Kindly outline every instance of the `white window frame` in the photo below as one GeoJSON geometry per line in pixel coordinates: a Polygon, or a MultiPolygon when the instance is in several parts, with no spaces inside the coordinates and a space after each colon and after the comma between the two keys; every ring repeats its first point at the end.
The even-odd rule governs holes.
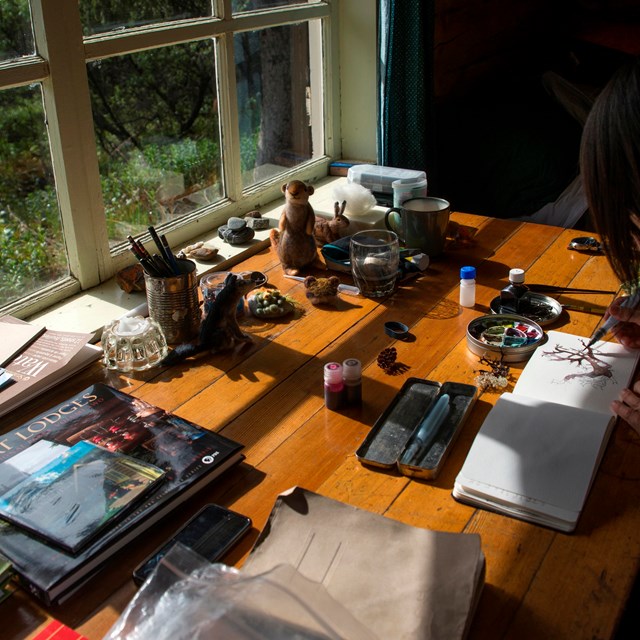
{"type": "Polygon", "coordinates": [[[301,180],[314,181],[326,176],[330,158],[340,157],[337,14],[337,0],[328,0],[232,15],[231,0],[212,0],[216,17],[177,21],[83,37],[78,0],[30,0],[37,55],[0,63],[0,90],[41,82],[58,199],[71,276],[3,308],[3,312],[27,315],[107,280],[133,260],[125,244],[113,251],[109,246],[100,180],[87,73],[87,62],[164,46],[214,38],[216,43],[218,96],[222,135],[223,163],[226,198],[201,210],[185,224],[170,224],[163,228],[171,245],[180,245],[222,224],[232,215],[239,215],[273,201],[280,195],[280,185],[292,175],[301,180]],[[240,162],[233,33],[310,21],[311,115],[315,144],[320,131],[324,141],[324,154],[268,181],[243,189],[240,162]]]}

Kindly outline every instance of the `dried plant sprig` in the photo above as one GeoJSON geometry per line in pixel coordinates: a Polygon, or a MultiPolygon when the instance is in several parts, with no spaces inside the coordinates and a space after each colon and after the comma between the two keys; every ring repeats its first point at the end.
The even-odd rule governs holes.
{"type": "Polygon", "coordinates": [[[481,369],[473,372],[477,374],[475,381],[481,391],[496,390],[500,390],[506,388],[509,382],[510,372],[510,367],[501,360],[494,360],[484,356],[479,359],[480,363],[489,367],[489,370],[481,369]]]}

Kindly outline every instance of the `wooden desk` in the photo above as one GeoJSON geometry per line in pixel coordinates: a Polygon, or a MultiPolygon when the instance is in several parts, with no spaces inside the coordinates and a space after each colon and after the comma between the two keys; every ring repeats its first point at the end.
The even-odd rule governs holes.
{"type": "MultiPolygon", "coordinates": [[[[479,359],[466,348],[466,326],[472,318],[487,313],[489,302],[505,283],[510,266],[526,268],[528,281],[612,290],[618,286],[604,258],[566,250],[574,231],[454,213],[454,220],[477,229],[474,245],[452,247],[420,279],[404,283],[396,294],[382,302],[343,296],[337,309],[320,309],[307,304],[301,283],[284,278],[279,264],[268,250],[247,259],[242,268],[267,272],[270,283],[297,299],[306,308],[302,318],[278,322],[249,324],[256,343],[242,354],[208,355],[168,370],[152,370],[135,377],[110,372],[98,365],[4,421],[3,429],[10,429],[94,381],[104,381],[246,444],[246,462],[236,467],[123,552],[72,601],[48,613],[22,591],[0,605],[4,638],[30,637],[53,616],[94,640],[104,635],[136,591],[129,575],[135,565],[206,501],[216,502],[252,516],[256,530],[226,558],[229,563],[241,565],[280,492],[296,484],[336,499],[422,527],[480,534],[487,565],[486,585],[471,631],[471,638],[611,638],[637,571],[640,554],[640,441],[624,423],[617,426],[575,534],[568,535],[463,505],[451,499],[452,485],[474,437],[497,394],[487,392],[479,399],[439,477],[430,483],[364,468],[353,455],[373,424],[408,376],[473,383],[479,359]],[[324,363],[352,356],[362,359],[364,408],[338,413],[325,409],[323,400],[322,371],[324,363]],[[472,310],[458,307],[459,267],[469,264],[478,267],[477,304],[472,310]],[[379,351],[393,344],[407,372],[396,376],[386,375],[375,363],[379,351]],[[396,342],[384,334],[383,322],[394,319],[410,325],[414,342],[396,342]]],[[[553,328],[589,336],[600,316],[573,311],[563,314],[553,328]]],[[[576,295],[573,299],[606,306],[612,297],[576,295]]],[[[522,365],[513,365],[515,379],[522,365]]]]}

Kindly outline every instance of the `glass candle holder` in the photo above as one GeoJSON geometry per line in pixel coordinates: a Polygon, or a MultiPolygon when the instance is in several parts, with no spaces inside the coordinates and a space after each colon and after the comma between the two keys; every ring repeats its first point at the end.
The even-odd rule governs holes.
{"type": "Polygon", "coordinates": [[[101,340],[103,351],[103,363],[107,368],[124,372],[133,371],[143,371],[159,364],[168,353],[167,343],[163,332],[158,322],[150,318],[136,317],[126,317],[113,321],[104,327],[101,340]]]}

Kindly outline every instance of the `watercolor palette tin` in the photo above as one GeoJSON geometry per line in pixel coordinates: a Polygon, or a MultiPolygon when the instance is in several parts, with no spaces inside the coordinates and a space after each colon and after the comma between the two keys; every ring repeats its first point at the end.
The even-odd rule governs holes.
{"type": "Polygon", "coordinates": [[[471,321],[467,328],[467,340],[468,348],[476,355],[489,357],[506,362],[519,362],[527,360],[544,341],[545,335],[540,325],[524,316],[508,314],[484,315],[471,321]]]}

